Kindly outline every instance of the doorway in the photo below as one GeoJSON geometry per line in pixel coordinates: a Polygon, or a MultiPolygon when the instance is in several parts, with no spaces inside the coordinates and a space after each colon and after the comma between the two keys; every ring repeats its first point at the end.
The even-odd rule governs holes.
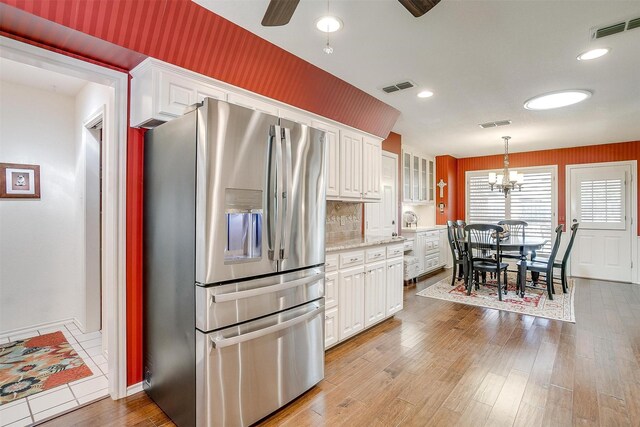
{"type": "Polygon", "coordinates": [[[572,251],[570,270],[572,276],[613,281],[632,282],[633,227],[632,225],[635,214],[635,191],[632,178],[635,167],[634,162],[614,162],[594,164],[567,166],[567,228],[576,223],[580,223],[572,251]]]}
{"type": "Polygon", "coordinates": [[[397,197],[398,177],[398,155],[387,151],[382,151],[381,182],[381,203],[365,203],[365,235],[370,235],[391,236],[395,233],[398,233],[398,201],[397,197]]]}
{"type": "MultiPolygon", "coordinates": [[[[98,301],[97,330],[86,334],[80,329],[90,330],[86,326],[82,328],[66,323],[67,319],[39,324],[38,334],[55,326],[64,326],[71,337],[67,341],[79,343],[96,339],[89,334],[104,332],[104,346],[95,347],[90,353],[108,351],[109,357],[100,368],[109,371],[107,389],[112,398],[116,399],[127,396],[126,308],[126,181],[128,74],[120,72],[0,36],[0,57],[41,69],[85,80],[91,84],[109,91],[108,102],[100,101],[100,108],[89,102],[85,103],[86,109],[75,108],[81,122],[91,114],[79,115],[79,111],[90,113],[102,109],[102,129],[91,129],[96,123],[84,123],[85,135],[99,140],[100,151],[98,163],[103,169],[96,172],[96,176],[102,176],[102,192],[97,194],[98,208],[97,228],[98,240],[94,241],[98,249],[97,275],[99,279],[92,299],[98,301]],[[86,335],[77,339],[76,335],[86,335]]],[[[68,173],[59,173],[54,177],[66,179],[74,185],[79,184],[77,179],[74,184],[72,177],[78,172],[72,168],[68,173]]],[[[51,186],[59,184],[60,180],[45,178],[43,169],[42,185],[46,183],[51,186]]],[[[52,200],[72,200],[68,198],[54,197],[58,194],[52,189],[45,194],[52,200]]],[[[82,349],[94,348],[88,342],[82,349]]],[[[83,271],[76,282],[85,277],[83,271]]],[[[83,155],[78,153],[78,165],[83,155]]],[[[85,241],[78,238],[80,247],[85,241]]],[[[50,137],[42,140],[49,143],[50,137]]],[[[16,336],[17,328],[11,332],[16,336]]],[[[77,405],[83,403],[76,398],[77,405]]],[[[75,261],[77,257],[67,257],[75,261]]],[[[65,304],[48,304],[58,306],[65,304]]]]}

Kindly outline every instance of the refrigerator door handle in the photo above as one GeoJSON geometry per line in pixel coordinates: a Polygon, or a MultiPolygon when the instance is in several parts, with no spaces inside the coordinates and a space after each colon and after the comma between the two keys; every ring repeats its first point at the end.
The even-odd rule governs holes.
{"type": "Polygon", "coordinates": [[[280,331],[289,328],[316,316],[324,310],[324,306],[322,306],[314,310],[301,316],[288,320],[278,324],[255,331],[227,338],[218,337],[216,338],[211,337],[211,343],[213,348],[218,349],[231,346],[262,337],[266,335],[280,331]]]}
{"type": "Polygon", "coordinates": [[[286,192],[284,196],[286,199],[286,204],[285,221],[283,243],[283,252],[282,259],[286,259],[289,257],[290,245],[290,239],[288,233],[290,233],[292,224],[293,182],[293,173],[291,139],[290,128],[283,128],[284,141],[285,145],[286,167],[286,192]]]}
{"type": "Polygon", "coordinates": [[[276,137],[276,126],[271,126],[270,128],[267,149],[267,185],[265,209],[265,218],[267,238],[267,246],[269,259],[275,260],[274,253],[274,230],[275,224],[273,223],[275,207],[275,196],[278,189],[274,189],[275,177],[274,175],[277,168],[274,164],[274,145],[278,143],[276,137]]]}
{"type": "Polygon", "coordinates": [[[274,251],[276,252],[275,259],[282,260],[282,235],[284,207],[283,204],[284,179],[283,162],[283,157],[281,139],[282,131],[280,126],[275,126],[277,138],[275,146],[276,146],[276,180],[277,184],[276,195],[276,223],[274,251]]]}
{"type": "Polygon", "coordinates": [[[267,294],[284,290],[308,284],[320,280],[324,278],[324,273],[318,273],[312,276],[281,283],[275,285],[241,291],[215,295],[210,296],[213,303],[218,303],[232,301],[267,294]]]}

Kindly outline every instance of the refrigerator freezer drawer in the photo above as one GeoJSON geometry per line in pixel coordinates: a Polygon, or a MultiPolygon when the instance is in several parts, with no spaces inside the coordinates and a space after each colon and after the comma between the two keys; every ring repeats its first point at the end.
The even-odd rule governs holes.
{"type": "Polygon", "coordinates": [[[196,395],[197,427],[226,426],[248,426],[281,407],[318,383],[324,376],[324,300],[320,300],[261,319],[207,334],[196,330],[196,395]]]}
{"type": "Polygon", "coordinates": [[[196,327],[202,331],[207,332],[226,327],[293,307],[315,300],[324,296],[324,267],[321,266],[289,273],[270,276],[257,279],[207,287],[196,286],[196,327]]]}

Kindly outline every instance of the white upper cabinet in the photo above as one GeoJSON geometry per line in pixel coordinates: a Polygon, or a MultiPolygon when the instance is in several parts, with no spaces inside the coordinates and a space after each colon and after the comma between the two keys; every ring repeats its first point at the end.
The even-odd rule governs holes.
{"type": "Polygon", "coordinates": [[[363,176],[362,163],[362,148],[363,140],[362,136],[354,133],[343,131],[340,137],[340,197],[348,199],[361,199],[363,195],[363,189],[362,184],[363,176]]]}
{"type": "Polygon", "coordinates": [[[325,177],[326,195],[327,199],[332,199],[340,197],[340,189],[339,185],[340,181],[340,158],[339,135],[339,131],[337,127],[331,126],[321,122],[316,121],[312,121],[311,126],[326,132],[325,143],[325,177]]]}
{"type": "Polygon", "coordinates": [[[278,108],[274,105],[270,103],[257,99],[253,97],[241,94],[235,93],[228,93],[228,101],[231,103],[266,113],[274,116],[278,115],[278,108]]]}
{"type": "MultiPolygon", "coordinates": [[[[281,118],[292,121],[300,123],[308,126],[312,124],[312,121],[310,116],[301,112],[283,108],[278,108],[278,116],[281,118]]],[[[318,126],[313,126],[316,127],[318,126]]]]}
{"type": "Polygon", "coordinates": [[[365,136],[363,139],[363,193],[363,199],[368,200],[381,200],[381,170],[382,156],[381,141],[365,136]]]}
{"type": "Polygon", "coordinates": [[[418,154],[412,149],[404,146],[402,154],[402,180],[403,202],[413,204],[431,204],[434,200],[434,183],[435,171],[433,158],[418,154]]]}

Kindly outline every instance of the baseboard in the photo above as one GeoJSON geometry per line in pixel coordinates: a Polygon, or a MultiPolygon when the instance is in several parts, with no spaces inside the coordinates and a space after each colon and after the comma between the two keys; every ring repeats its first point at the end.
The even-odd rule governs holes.
{"type": "Polygon", "coordinates": [[[127,395],[127,397],[132,395],[143,391],[143,382],[138,382],[140,383],[137,383],[127,387],[126,397],[127,395]]]}
{"type": "Polygon", "coordinates": [[[31,332],[36,330],[60,326],[65,324],[72,323],[78,327],[81,325],[75,318],[71,318],[67,319],[50,322],[46,322],[21,328],[0,332],[0,339],[7,338],[14,335],[18,335],[31,332]]]}
{"type": "Polygon", "coordinates": [[[73,322],[78,329],[84,333],[88,333],[87,332],[84,326],[78,319],[74,317],[72,320],[73,320],[73,322]]]}

